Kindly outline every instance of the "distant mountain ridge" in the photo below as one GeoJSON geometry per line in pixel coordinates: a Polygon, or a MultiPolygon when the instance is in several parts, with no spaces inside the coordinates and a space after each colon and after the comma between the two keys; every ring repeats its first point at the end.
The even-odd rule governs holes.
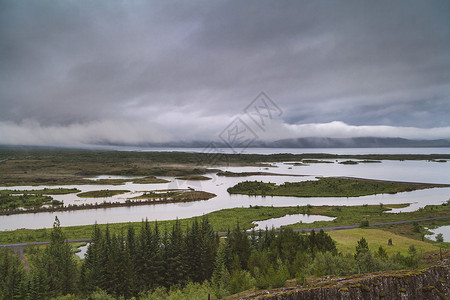
{"type": "Polygon", "coordinates": [[[269,143],[268,142],[268,147],[283,148],[370,148],[403,147],[450,147],[450,141],[442,139],[436,140],[413,140],[401,138],[390,138],[368,137],[344,138],[325,138],[312,137],[308,138],[284,139],[269,143]]]}
{"type": "MultiPolygon", "coordinates": [[[[334,138],[308,137],[306,138],[301,138],[283,139],[269,142],[257,140],[250,143],[247,147],[250,148],[403,148],[426,147],[450,147],[450,141],[445,139],[427,140],[415,140],[400,138],[366,137],[346,138],[334,138]]],[[[142,143],[136,144],[114,143],[103,141],[80,147],[75,147],[80,149],[88,147],[103,146],[135,147],[138,148],[204,148],[210,145],[212,141],[180,141],[161,143],[142,143]]],[[[60,147],[56,146],[10,145],[0,145],[0,149],[23,150],[30,148],[48,149],[73,148],[66,146],[60,147]]],[[[218,148],[228,148],[231,146],[222,141],[214,141],[214,146],[218,148]]]]}

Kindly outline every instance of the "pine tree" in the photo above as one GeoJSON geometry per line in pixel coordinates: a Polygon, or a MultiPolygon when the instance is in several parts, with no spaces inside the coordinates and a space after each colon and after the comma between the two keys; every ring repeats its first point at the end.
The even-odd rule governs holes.
{"type": "Polygon", "coordinates": [[[81,289],[84,295],[89,294],[94,291],[96,287],[100,287],[102,281],[101,278],[105,277],[102,273],[103,268],[102,264],[104,260],[101,259],[103,248],[104,239],[103,241],[103,235],[97,223],[95,223],[91,241],[88,246],[84,262],[81,269],[80,279],[81,289]]]}
{"type": "Polygon", "coordinates": [[[238,222],[235,228],[227,237],[227,240],[234,256],[236,256],[237,260],[239,264],[241,269],[247,269],[247,265],[249,257],[251,252],[250,243],[247,234],[245,230],[241,230],[238,222]]]}
{"type": "Polygon", "coordinates": [[[201,223],[201,236],[203,241],[202,246],[203,246],[202,253],[202,270],[203,274],[202,281],[210,279],[212,275],[214,268],[214,264],[219,244],[219,236],[214,230],[212,226],[209,222],[208,217],[204,216],[201,223]]]}
{"type": "Polygon", "coordinates": [[[167,265],[167,276],[166,285],[175,285],[179,284],[184,285],[187,281],[187,270],[188,268],[186,258],[186,247],[185,240],[183,234],[181,230],[181,226],[179,220],[177,219],[174,225],[173,225],[168,244],[166,245],[167,265]]]}
{"type": "Polygon", "coordinates": [[[138,251],[135,231],[133,225],[129,224],[127,232],[126,242],[126,246],[125,250],[127,259],[129,259],[129,269],[130,274],[129,283],[130,294],[134,296],[138,295],[138,273],[137,275],[138,267],[138,251]]]}
{"type": "Polygon", "coordinates": [[[186,239],[187,252],[188,274],[189,279],[195,282],[201,282],[203,277],[204,265],[204,261],[202,256],[205,246],[200,233],[199,226],[197,219],[194,219],[192,226],[187,228],[186,239]]]}
{"type": "Polygon", "coordinates": [[[11,299],[19,297],[21,294],[21,290],[26,281],[26,276],[24,268],[20,260],[14,253],[14,252],[7,248],[1,248],[0,251],[0,299],[11,299]]]}
{"type": "Polygon", "coordinates": [[[230,277],[229,267],[231,264],[231,250],[229,247],[228,243],[223,243],[219,245],[214,265],[214,269],[211,281],[215,287],[216,291],[216,296],[220,298],[224,296],[228,295],[228,286],[231,278],[230,277]]]}
{"type": "Polygon", "coordinates": [[[65,239],[58,219],[56,216],[51,235],[51,243],[45,250],[39,265],[39,267],[43,269],[46,274],[49,290],[49,295],[53,296],[64,295],[75,292],[76,288],[75,284],[77,281],[77,266],[70,246],[65,239]]]}
{"type": "Polygon", "coordinates": [[[368,243],[367,242],[363,236],[357,243],[355,257],[356,258],[361,255],[364,254],[369,251],[368,243]]]}

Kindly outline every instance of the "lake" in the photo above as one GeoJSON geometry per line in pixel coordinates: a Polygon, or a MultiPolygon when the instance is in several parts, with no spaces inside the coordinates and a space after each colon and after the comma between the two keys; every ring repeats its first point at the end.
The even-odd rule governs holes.
{"type": "MultiPolygon", "coordinates": [[[[266,172],[286,174],[281,176],[220,177],[213,173],[205,175],[213,179],[206,181],[178,180],[171,177],[161,177],[172,181],[168,183],[156,184],[134,184],[130,182],[120,186],[106,185],[71,185],[63,187],[77,188],[84,192],[103,189],[118,190],[128,190],[132,192],[107,198],[80,198],[73,194],[52,196],[58,200],[63,201],[65,205],[111,201],[117,201],[124,202],[128,198],[140,195],[144,191],[160,189],[190,188],[215,193],[217,197],[204,201],[152,205],[129,207],[123,207],[48,213],[24,214],[20,215],[0,216],[0,230],[12,230],[20,228],[51,228],[56,215],[59,218],[62,226],[67,226],[111,223],[140,221],[146,218],[150,220],[165,220],[198,216],[218,210],[239,207],[248,207],[252,205],[271,206],[336,205],[368,205],[410,203],[409,207],[393,210],[399,212],[413,211],[430,204],[441,204],[450,199],[450,188],[437,188],[394,194],[383,194],[359,197],[315,197],[307,198],[276,196],[261,196],[229,195],[226,189],[244,180],[255,180],[280,184],[289,181],[316,180],[316,176],[341,176],[400,181],[450,184],[450,162],[443,163],[424,161],[391,161],[385,160],[380,163],[363,163],[355,165],[347,165],[339,164],[340,159],[331,164],[311,164],[307,166],[296,166],[286,163],[272,163],[270,167],[222,167],[221,170],[235,172],[266,172]]],[[[450,148],[411,148],[349,149],[334,149],[341,154],[389,153],[417,153],[426,154],[437,153],[450,154],[450,148]]],[[[314,153],[324,152],[333,153],[332,149],[272,149],[272,153],[300,153],[299,151],[314,153]]],[[[0,187],[0,189],[33,189],[52,188],[56,186],[20,186],[16,187],[0,187]]],[[[264,147],[264,151],[270,151],[264,147]]]]}

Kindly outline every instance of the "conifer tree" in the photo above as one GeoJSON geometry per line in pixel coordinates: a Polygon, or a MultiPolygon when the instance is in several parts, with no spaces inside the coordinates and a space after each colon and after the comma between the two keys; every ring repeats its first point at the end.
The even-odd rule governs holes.
{"type": "Polygon", "coordinates": [[[186,251],[186,247],[185,240],[183,234],[181,230],[181,226],[178,218],[173,226],[167,246],[166,247],[167,263],[167,277],[166,284],[171,285],[175,285],[179,284],[183,285],[187,280],[187,272],[186,251]]]}
{"type": "Polygon", "coordinates": [[[103,269],[102,264],[104,260],[101,259],[103,248],[103,235],[97,223],[95,223],[91,241],[88,246],[84,262],[81,268],[80,281],[81,289],[84,295],[89,294],[94,291],[96,287],[101,287],[101,279],[104,275],[101,273],[103,269]]]}
{"type": "Polygon", "coordinates": [[[249,257],[251,252],[250,243],[247,234],[245,230],[241,230],[238,222],[235,228],[227,237],[227,240],[234,256],[237,261],[242,269],[247,269],[247,265],[249,257]]]}
{"type": "Polygon", "coordinates": [[[0,251],[0,299],[11,299],[15,298],[20,297],[21,293],[21,287],[23,288],[26,281],[26,276],[24,268],[20,260],[10,249],[6,248],[1,248],[0,251]]]}
{"type": "Polygon", "coordinates": [[[364,237],[362,237],[357,243],[355,257],[356,258],[361,255],[364,254],[369,251],[368,243],[364,237]]]}
{"type": "Polygon", "coordinates": [[[75,284],[77,281],[77,266],[70,246],[65,239],[64,235],[60,226],[60,222],[56,216],[51,235],[51,243],[45,250],[41,260],[39,266],[45,272],[49,289],[49,295],[54,296],[64,295],[75,292],[76,288],[75,284]]]}
{"type": "Polygon", "coordinates": [[[127,230],[126,243],[126,247],[125,249],[126,255],[129,260],[129,268],[130,274],[129,283],[130,295],[138,295],[138,281],[137,283],[138,278],[137,274],[138,270],[138,251],[135,231],[133,226],[130,223],[127,230]]]}

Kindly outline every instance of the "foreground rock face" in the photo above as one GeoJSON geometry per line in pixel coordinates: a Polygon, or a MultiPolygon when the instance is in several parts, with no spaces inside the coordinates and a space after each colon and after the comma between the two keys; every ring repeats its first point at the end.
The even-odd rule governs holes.
{"type": "Polygon", "coordinates": [[[450,265],[429,267],[423,270],[413,271],[393,271],[362,275],[357,277],[332,278],[316,283],[314,287],[307,287],[287,288],[262,292],[245,297],[244,299],[272,299],[289,300],[356,299],[366,299],[370,300],[375,299],[391,300],[404,299],[437,299],[441,300],[448,299],[450,295],[450,265]]]}

